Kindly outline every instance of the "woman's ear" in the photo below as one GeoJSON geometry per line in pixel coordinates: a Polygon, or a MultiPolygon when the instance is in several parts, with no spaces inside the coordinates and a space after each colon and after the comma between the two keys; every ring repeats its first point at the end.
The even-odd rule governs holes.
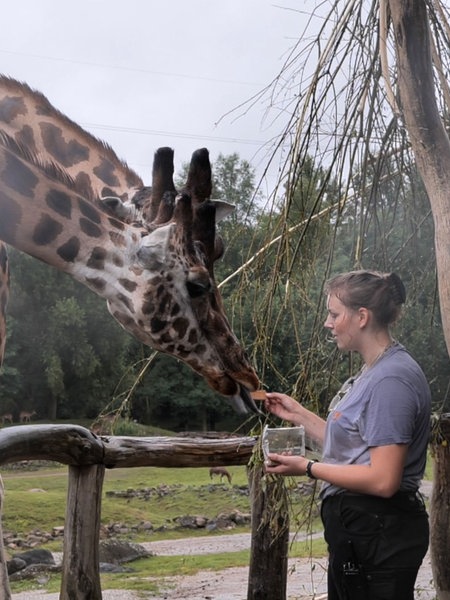
{"type": "Polygon", "coordinates": [[[369,323],[371,314],[370,315],[370,311],[366,308],[362,307],[358,309],[359,323],[360,328],[364,328],[369,323]]]}

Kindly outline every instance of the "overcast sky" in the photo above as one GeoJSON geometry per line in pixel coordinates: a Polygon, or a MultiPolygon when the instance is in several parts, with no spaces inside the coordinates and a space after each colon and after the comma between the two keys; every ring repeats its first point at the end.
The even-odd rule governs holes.
{"type": "Polygon", "coordinates": [[[58,0],[16,0],[2,5],[2,35],[0,43],[1,72],[22,81],[44,93],[53,105],[98,137],[108,142],[120,156],[149,184],[153,152],[158,146],[172,146],[175,150],[177,166],[188,160],[195,148],[209,147],[212,160],[221,152],[225,154],[237,153],[250,161],[259,173],[267,159],[267,143],[282,130],[283,117],[273,125],[274,112],[265,118],[268,101],[260,102],[248,112],[238,111],[229,116],[224,116],[270,83],[279,72],[288,52],[301,32],[303,16],[296,10],[305,6],[304,0],[286,0],[276,4],[267,0],[81,0],[72,3],[58,0]]]}

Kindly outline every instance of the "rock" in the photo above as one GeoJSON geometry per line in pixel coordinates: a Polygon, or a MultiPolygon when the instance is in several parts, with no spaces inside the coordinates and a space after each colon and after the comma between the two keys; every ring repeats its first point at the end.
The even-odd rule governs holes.
{"type": "Polygon", "coordinates": [[[25,568],[28,564],[23,560],[17,557],[13,557],[10,561],[7,561],[7,569],[8,575],[10,575],[20,570],[25,568]]]}
{"type": "Polygon", "coordinates": [[[14,556],[11,560],[7,562],[8,574],[11,574],[23,569],[30,565],[55,565],[55,561],[51,552],[45,549],[33,549],[14,556]]]}
{"type": "Polygon", "coordinates": [[[106,563],[119,564],[130,562],[139,558],[153,556],[153,553],[149,552],[142,546],[138,544],[114,539],[110,539],[108,540],[101,540],[99,547],[99,556],[100,562],[106,563]]]}

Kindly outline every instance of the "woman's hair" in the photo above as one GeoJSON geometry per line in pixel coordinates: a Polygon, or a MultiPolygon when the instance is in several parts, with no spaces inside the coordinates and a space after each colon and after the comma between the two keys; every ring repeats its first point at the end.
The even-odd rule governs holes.
{"type": "Polygon", "coordinates": [[[377,323],[381,326],[388,326],[394,323],[399,317],[402,305],[406,299],[406,293],[405,288],[399,276],[394,273],[387,274],[374,271],[359,270],[337,275],[330,279],[325,286],[325,293],[335,295],[345,306],[354,310],[365,308],[371,310],[377,323]]]}

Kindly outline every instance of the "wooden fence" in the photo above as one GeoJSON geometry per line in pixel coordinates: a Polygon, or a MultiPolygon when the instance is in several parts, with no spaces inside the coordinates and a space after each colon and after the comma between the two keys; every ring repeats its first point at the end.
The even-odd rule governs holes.
{"type": "MultiPolygon", "coordinates": [[[[164,437],[135,438],[131,437],[99,437],[84,427],[72,425],[22,425],[0,429],[0,465],[25,460],[49,460],[69,465],[68,489],[64,537],[60,600],[98,600],[102,599],[99,568],[99,543],[102,489],[105,468],[115,468],[148,466],[167,467],[204,467],[248,464],[258,438],[248,437],[219,439],[164,437]]],[[[260,580],[261,560],[256,556],[257,572],[250,567],[249,598],[284,598],[283,581],[279,582],[280,570],[272,550],[270,560],[271,570],[278,574],[277,591],[274,597],[270,591],[275,582],[269,582],[263,595],[258,591],[252,592],[251,578],[258,582],[258,590],[265,583],[260,580]]],[[[0,600],[10,600],[11,596],[5,561],[1,523],[1,509],[3,501],[3,487],[0,491],[0,600]]],[[[258,514],[252,514],[252,548],[260,546],[256,538],[261,535],[258,514]]],[[[284,545],[280,555],[286,556],[284,545]]]]}

